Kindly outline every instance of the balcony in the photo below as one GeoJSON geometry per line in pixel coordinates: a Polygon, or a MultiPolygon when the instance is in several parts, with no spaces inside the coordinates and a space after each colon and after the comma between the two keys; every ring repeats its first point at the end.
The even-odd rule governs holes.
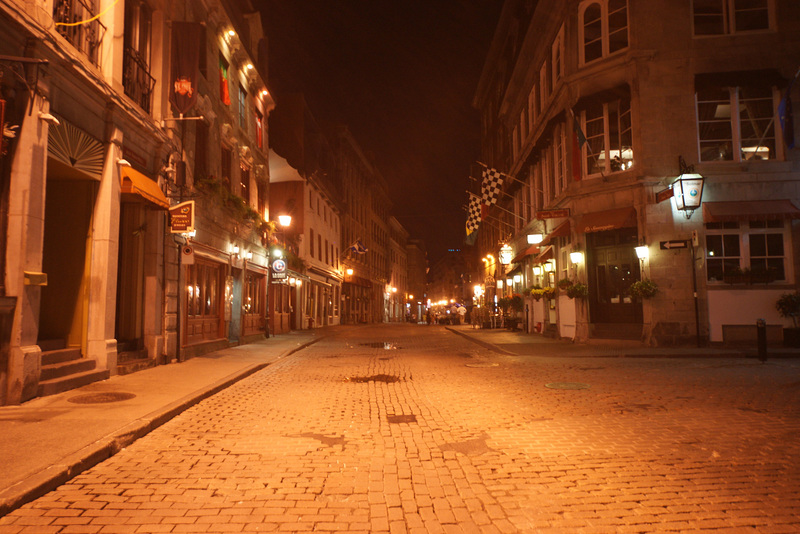
{"type": "Polygon", "coordinates": [[[100,68],[100,46],[106,32],[106,27],[99,20],[78,24],[77,23],[91,19],[96,15],[90,5],[82,0],[56,0],[54,4],[54,12],[53,17],[56,24],[57,31],[96,66],[100,68]],[[76,24],[74,26],[65,24],[76,24]]]}
{"type": "Polygon", "coordinates": [[[130,47],[126,47],[124,52],[123,75],[123,85],[125,94],[135,101],[141,108],[149,114],[151,110],[152,95],[155,83],[155,79],[149,74],[149,65],[141,56],[139,52],[130,47]]]}

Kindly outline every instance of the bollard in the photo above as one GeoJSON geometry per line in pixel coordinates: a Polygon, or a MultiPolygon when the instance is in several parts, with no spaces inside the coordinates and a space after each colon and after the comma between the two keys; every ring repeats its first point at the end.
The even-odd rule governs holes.
{"type": "Polygon", "coordinates": [[[767,348],[766,325],[766,321],[763,319],[758,319],[756,322],[757,332],[757,336],[758,358],[761,362],[765,362],[767,359],[767,348]]]}

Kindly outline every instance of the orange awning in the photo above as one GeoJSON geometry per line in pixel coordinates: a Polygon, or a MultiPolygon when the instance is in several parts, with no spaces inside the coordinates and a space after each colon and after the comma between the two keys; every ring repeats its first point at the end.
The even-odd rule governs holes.
{"type": "Polygon", "coordinates": [[[589,213],[582,216],[577,225],[577,233],[589,233],[633,227],[637,227],[636,210],[632,207],[627,207],[610,210],[589,213]]]}
{"type": "Polygon", "coordinates": [[[552,246],[548,246],[543,249],[543,251],[534,259],[533,263],[536,264],[542,263],[550,259],[553,259],[554,255],[553,248],[552,246]]]}
{"type": "Polygon", "coordinates": [[[164,209],[169,209],[169,202],[159,187],[157,182],[130,167],[121,167],[121,194],[133,194],[164,209]]]}
{"type": "Polygon", "coordinates": [[[703,221],[707,223],[720,222],[728,222],[752,220],[800,219],[800,211],[789,199],[779,200],[756,200],[703,202],[702,206],[703,212],[703,221]]]}
{"type": "Polygon", "coordinates": [[[538,244],[532,245],[528,247],[514,257],[511,261],[511,263],[518,263],[522,261],[526,257],[538,253],[540,248],[538,244]]]}
{"type": "Polygon", "coordinates": [[[565,237],[569,236],[570,232],[570,221],[568,220],[559,225],[548,234],[542,242],[542,245],[547,245],[551,243],[555,238],[560,237],[565,237]]]}

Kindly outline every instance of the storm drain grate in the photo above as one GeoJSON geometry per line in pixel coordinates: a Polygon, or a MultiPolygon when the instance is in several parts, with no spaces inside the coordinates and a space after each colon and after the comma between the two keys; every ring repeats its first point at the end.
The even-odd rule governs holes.
{"type": "Polygon", "coordinates": [[[401,379],[395,376],[383,374],[374,375],[363,377],[347,377],[345,381],[360,383],[375,382],[392,383],[397,382],[401,379]]]}
{"type": "Polygon", "coordinates": [[[400,348],[395,343],[391,342],[369,342],[365,343],[361,343],[359,345],[374,348],[381,348],[387,350],[394,350],[400,348]]]}
{"type": "Polygon", "coordinates": [[[68,402],[79,404],[97,404],[117,402],[131,399],[135,397],[135,394],[122,392],[105,392],[101,393],[95,393],[79,395],[68,399],[68,402]]]}
{"type": "Polygon", "coordinates": [[[557,383],[550,383],[545,385],[545,387],[552,389],[574,390],[587,389],[591,388],[589,384],[569,382],[561,382],[557,383]]]}
{"type": "Polygon", "coordinates": [[[391,424],[408,423],[413,423],[417,422],[416,415],[410,414],[402,414],[400,415],[387,415],[387,422],[391,424]]]}

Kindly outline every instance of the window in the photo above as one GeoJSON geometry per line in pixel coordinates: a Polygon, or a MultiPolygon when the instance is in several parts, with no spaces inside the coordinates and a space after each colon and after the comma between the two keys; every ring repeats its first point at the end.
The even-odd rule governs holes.
{"type": "Polygon", "coordinates": [[[152,95],[156,80],[150,75],[151,49],[151,38],[152,12],[143,1],[125,1],[125,18],[123,64],[123,86],[125,94],[136,102],[147,113],[151,113],[152,95]]]}
{"type": "Polygon", "coordinates": [[[564,29],[562,25],[552,46],[552,86],[554,91],[556,87],[563,76],[564,70],[563,60],[564,48],[564,29]]]}
{"type": "Polygon", "coordinates": [[[548,61],[545,61],[540,69],[539,82],[540,110],[546,110],[546,105],[551,93],[551,88],[549,78],[549,74],[548,61]]]}
{"type": "Polygon", "coordinates": [[[739,274],[747,268],[753,273],[767,273],[775,280],[787,280],[787,251],[789,247],[789,233],[786,229],[786,224],[781,220],[753,220],[744,222],[706,223],[706,260],[707,280],[711,282],[722,282],[726,276],[739,274]]]}
{"type": "Polygon", "coordinates": [[[693,5],[694,36],[722,35],[756,31],[770,30],[771,25],[771,0],[694,0],[693,5]]]}
{"type": "Polygon", "coordinates": [[[263,148],[263,114],[257,109],[255,109],[255,118],[256,138],[257,148],[263,148]]]}
{"type": "Polygon", "coordinates": [[[580,16],[581,59],[583,63],[588,63],[615,53],[628,47],[628,29],[627,0],[597,0],[585,2],[581,5],[580,16]]]}
{"type": "Polygon", "coordinates": [[[246,132],[248,131],[247,116],[247,104],[246,100],[247,94],[243,86],[240,83],[238,86],[238,104],[239,126],[246,132]]]}
{"type": "MultiPolygon", "coordinates": [[[[106,32],[106,27],[98,20],[97,9],[93,2],[76,2],[68,0],[54,0],[53,5],[53,18],[56,23],[56,31],[88,58],[95,66],[100,66],[100,54],[103,38],[106,32]],[[84,21],[76,25],[76,21],[84,21]]],[[[129,21],[126,9],[126,28],[129,21]]],[[[129,32],[125,31],[126,37],[129,32]]]]}
{"type": "Polygon", "coordinates": [[[778,157],[776,144],[775,125],[776,94],[772,87],[710,87],[697,90],[697,114],[700,161],[737,161],[774,159],[778,157]]]}
{"type": "Polygon", "coordinates": [[[310,257],[314,258],[315,254],[314,253],[314,247],[315,243],[314,234],[314,230],[310,229],[309,249],[310,257]]]}
{"type": "Polygon", "coordinates": [[[231,191],[232,183],[231,177],[232,171],[232,153],[230,149],[222,145],[221,150],[221,175],[223,183],[228,191],[231,191]]]}
{"type": "Polygon", "coordinates": [[[563,124],[559,124],[554,128],[553,147],[554,155],[553,162],[553,166],[556,188],[558,193],[566,189],[567,183],[565,161],[565,146],[563,132],[564,129],[563,124]]]}
{"type": "Polygon", "coordinates": [[[267,183],[257,181],[256,185],[257,197],[257,207],[259,215],[266,220],[267,200],[268,196],[267,191],[268,186],[267,183]]]}
{"type": "Polygon", "coordinates": [[[250,204],[250,168],[242,164],[240,167],[240,195],[245,201],[245,203],[249,208],[250,204]]]}
{"type": "Polygon", "coordinates": [[[208,148],[209,126],[203,120],[195,121],[196,125],[195,150],[194,159],[194,175],[196,181],[208,177],[208,148]]]}
{"type": "Polygon", "coordinates": [[[537,112],[538,108],[537,91],[537,87],[535,83],[531,88],[528,98],[529,129],[532,133],[535,128],[535,123],[538,117],[538,113],[537,112]]]}
{"type": "Polygon", "coordinates": [[[588,106],[583,113],[583,129],[586,141],[582,149],[586,175],[600,174],[623,171],[633,166],[633,159],[630,99],[627,97],[616,101],[602,103],[596,102],[588,106]]]}

